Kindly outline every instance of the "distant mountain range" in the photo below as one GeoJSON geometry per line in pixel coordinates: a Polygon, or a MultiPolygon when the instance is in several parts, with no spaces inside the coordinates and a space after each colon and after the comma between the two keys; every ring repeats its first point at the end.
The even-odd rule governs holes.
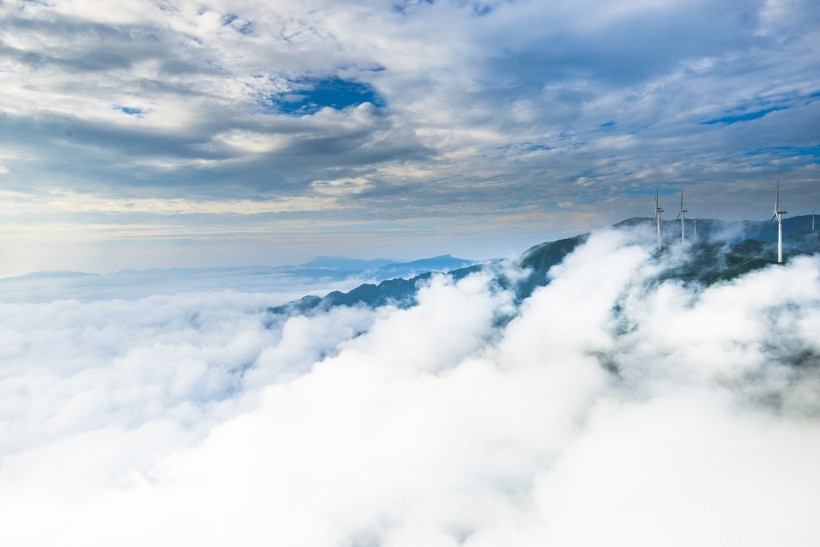
{"type": "Polygon", "coordinates": [[[352,288],[366,281],[378,282],[393,278],[412,277],[423,273],[454,270],[472,265],[475,261],[445,255],[405,262],[390,260],[363,260],[322,256],[302,265],[155,269],[130,269],[104,274],[69,271],[43,271],[0,279],[0,302],[46,302],[54,300],[73,299],[83,301],[114,298],[140,298],[153,295],[198,291],[223,290],[238,290],[246,292],[294,292],[290,297],[312,291],[333,288],[352,288]]]}
{"type": "MultiPolygon", "coordinates": [[[[588,238],[588,234],[542,243],[527,250],[517,260],[518,265],[530,272],[515,282],[505,279],[496,260],[482,263],[446,255],[405,262],[384,259],[364,260],[322,255],[309,262],[295,266],[268,266],[125,270],[108,274],[95,274],[67,271],[40,272],[0,279],[0,302],[45,302],[60,299],[93,300],[111,298],[140,298],[153,295],[195,291],[226,290],[282,294],[282,301],[315,291],[338,288],[322,297],[311,295],[268,309],[273,315],[308,314],[338,306],[378,306],[390,303],[403,307],[415,305],[418,286],[437,272],[444,272],[457,279],[482,269],[491,269],[500,285],[514,288],[518,299],[523,300],[537,288],[550,282],[546,273],[588,238]]],[[[774,263],[777,255],[777,224],[766,221],[725,221],[714,219],[687,219],[688,260],[662,272],[661,279],[673,278],[705,285],[734,278],[747,272],[774,263]]],[[[783,219],[784,253],[787,261],[793,256],[820,252],[820,231],[813,231],[811,214],[783,219]]],[[[680,239],[680,221],[666,219],[662,224],[662,235],[667,247],[680,239]]],[[[652,218],[631,218],[614,225],[615,229],[642,226],[654,231],[652,218]]]]}
{"type": "Polygon", "coordinates": [[[475,261],[453,257],[449,255],[441,255],[433,257],[406,262],[394,261],[383,259],[365,260],[328,256],[320,256],[309,262],[294,268],[305,271],[319,271],[349,274],[355,273],[365,277],[369,276],[375,279],[387,279],[393,277],[405,277],[430,272],[448,271],[469,266],[475,263],[475,261]]]}
{"type": "MultiPolygon", "coordinates": [[[[759,268],[776,263],[777,249],[777,225],[766,221],[724,221],[713,219],[686,220],[687,236],[689,240],[688,260],[660,272],[658,280],[677,279],[685,283],[711,284],[732,279],[759,268]],[[694,235],[696,221],[697,239],[694,235]]],[[[392,304],[401,307],[410,307],[416,303],[416,293],[420,284],[431,277],[433,270],[407,278],[397,277],[379,282],[363,284],[347,292],[334,291],[323,297],[310,295],[284,305],[269,308],[269,312],[277,315],[306,314],[339,306],[377,306],[392,304]]],[[[496,268],[499,285],[514,288],[518,301],[528,298],[537,287],[546,285],[549,281],[547,272],[587,239],[590,234],[581,234],[573,237],[543,243],[526,250],[518,260],[519,266],[530,272],[525,278],[514,282],[506,279],[494,263],[482,264],[471,264],[447,270],[440,268],[435,271],[445,271],[456,280],[485,268],[496,268]]],[[[810,215],[783,219],[784,250],[786,257],[820,253],[820,232],[811,231],[812,219],[810,215]]],[[[680,220],[662,221],[662,238],[666,246],[675,243],[680,236],[680,220]]],[[[641,225],[652,226],[655,222],[650,218],[631,218],[616,224],[613,228],[627,228],[641,225]]],[[[428,261],[418,261],[419,266],[429,263],[443,266],[450,257],[437,257],[428,261]]],[[[376,270],[389,271],[390,265],[380,265],[376,270]]]]}

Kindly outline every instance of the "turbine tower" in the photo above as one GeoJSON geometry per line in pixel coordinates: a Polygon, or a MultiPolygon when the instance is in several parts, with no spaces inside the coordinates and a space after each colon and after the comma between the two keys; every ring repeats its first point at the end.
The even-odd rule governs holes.
{"type": "Polygon", "coordinates": [[[788,212],[780,209],[779,196],[779,178],[777,183],[775,207],[773,213],[770,223],[777,219],[778,223],[778,263],[782,263],[782,216],[788,212]]]}
{"type": "Polygon", "coordinates": [[[660,208],[659,203],[659,192],[656,186],[656,201],[655,214],[654,218],[657,228],[657,249],[660,250],[661,248],[661,236],[660,232],[661,226],[661,213],[664,212],[662,208],[660,208]]]}
{"type": "Polygon", "coordinates": [[[700,216],[693,218],[693,226],[694,230],[693,231],[693,235],[694,239],[697,239],[697,223],[696,225],[697,220],[701,218],[700,216]]]}
{"type": "Polygon", "coordinates": [[[681,191],[681,197],[680,210],[677,217],[681,222],[681,240],[683,244],[685,241],[685,212],[689,212],[683,208],[683,191],[681,191]]]}

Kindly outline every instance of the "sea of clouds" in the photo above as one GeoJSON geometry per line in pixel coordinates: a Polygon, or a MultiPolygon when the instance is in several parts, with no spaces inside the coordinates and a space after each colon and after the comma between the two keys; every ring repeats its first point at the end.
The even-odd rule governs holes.
{"type": "MultiPolygon", "coordinates": [[[[814,546],[820,529],[820,256],[802,257],[706,288],[657,279],[665,260],[680,260],[684,248],[655,257],[652,232],[605,231],[594,234],[549,275],[552,281],[519,305],[491,271],[474,274],[457,282],[439,275],[420,289],[417,307],[337,308],[307,316],[273,316],[268,310],[282,295],[224,290],[173,292],[144,297],[2,303],[0,315],[0,544],[20,546],[242,545],[371,546],[627,545],[636,546],[814,546]]],[[[521,277],[513,264],[506,264],[506,278],[521,277]]]]}

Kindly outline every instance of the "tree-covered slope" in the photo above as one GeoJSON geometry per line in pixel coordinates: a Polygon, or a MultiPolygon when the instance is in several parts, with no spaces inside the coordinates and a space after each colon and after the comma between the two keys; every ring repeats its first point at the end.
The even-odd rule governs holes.
{"type": "MultiPolygon", "coordinates": [[[[728,222],[706,219],[698,223],[698,239],[681,245],[678,241],[680,223],[668,220],[663,226],[663,243],[661,251],[655,251],[655,257],[664,264],[657,278],[658,282],[675,279],[685,283],[695,283],[705,286],[733,279],[749,272],[777,263],[776,227],[764,222],[728,222]]],[[[427,272],[408,278],[394,278],[375,284],[365,283],[348,292],[333,291],[324,297],[309,295],[297,301],[268,309],[275,314],[307,313],[339,306],[379,306],[390,304],[404,308],[416,305],[416,293],[420,284],[430,279],[432,273],[427,272]]],[[[516,265],[527,274],[511,280],[500,263],[478,264],[452,270],[448,274],[456,280],[483,269],[490,269],[501,287],[514,289],[517,302],[522,301],[531,295],[535,289],[549,283],[549,270],[560,263],[571,253],[588,240],[590,234],[582,234],[577,236],[543,243],[531,248],[521,255],[516,265]]],[[[819,253],[820,249],[818,233],[803,229],[806,219],[793,219],[784,235],[784,247],[787,257],[819,253]]],[[[615,229],[633,229],[651,223],[651,219],[633,218],[614,225],[615,229]]]]}

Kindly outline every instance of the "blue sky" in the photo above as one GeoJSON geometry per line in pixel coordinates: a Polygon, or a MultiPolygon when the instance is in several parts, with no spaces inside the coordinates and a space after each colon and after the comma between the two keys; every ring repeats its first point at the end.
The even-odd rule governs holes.
{"type": "Polygon", "coordinates": [[[818,165],[820,137],[820,9],[814,1],[506,1],[167,1],[116,3],[78,1],[3,1],[0,11],[0,276],[47,269],[110,271],[123,268],[302,263],[317,255],[410,258],[446,253],[473,258],[509,255],[545,240],[598,228],[631,216],[651,216],[656,185],[669,211],[683,189],[691,216],[767,220],[777,179],[782,180],[782,201],[791,214],[808,214],[820,204],[818,165]]]}

